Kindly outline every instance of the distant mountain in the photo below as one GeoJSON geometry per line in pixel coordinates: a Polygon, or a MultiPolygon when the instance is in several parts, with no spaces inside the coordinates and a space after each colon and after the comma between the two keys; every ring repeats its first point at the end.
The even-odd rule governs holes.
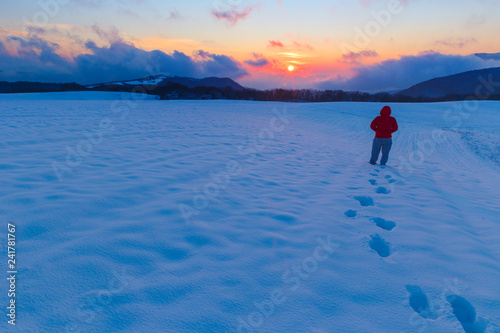
{"type": "Polygon", "coordinates": [[[190,89],[200,87],[212,87],[220,89],[231,88],[237,91],[243,91],[245,88],[229,78],[207,77],[209,78],[198,79],[186,77],[177,77],[179,76],[170,77],[163,75],[157,75],[155,76],[150,76],[145,78],[132,80],[111,82],[107,83],[89,85],[85,86],[90,89],[97,89],[104,86],[116,85],[121,86],[153,85],[156,85],[160,87],[169,85],[170,84],[176,84],[184,86],[190,89]]]}
{"type": "Polygon", "coordinates": [[[184,77],[170,77],[165,79],[159,83],[160,86],[169,84],[174,83],[186,86],[189,88],[204,87],[213,87],[221,89],[227,88],[231,88],[237,91],[241,91],[245,90],[245,88],[231,79],[229,78],[224,78],[210,77],[202,79],[196,79],[184,77]]]}
{"type": "MultiPolygon", "coordinates": [[[[415,98],[423,97],[426,98],[439,98],[447,96],[466,96],[475,95],[477,87],[482,84],[481,77],[486,81],[490,81],[490,75],[492,81],[495,82],[500,83],[500,67],[492,68],[470,71],[448,76],[436,78],[417,84],[405,90],[399,92],[398,95],[409,96],[415,98]]],[[[495,87],[489,87],[492,91],[485,87],[481,90],[481,94],[487,94],[488,92],[492,95],[500,95],[500,88],[498,85],[495,87]]]]}

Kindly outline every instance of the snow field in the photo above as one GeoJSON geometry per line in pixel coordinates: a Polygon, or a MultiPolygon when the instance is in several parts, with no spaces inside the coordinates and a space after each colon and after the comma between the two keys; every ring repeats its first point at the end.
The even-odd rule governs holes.
{"type": "MultiPolygon", "coordinates": [[[[499,102],[485,102],[458,127],[443,117],[453,103],[390,105],[400,125],[387,167],[371,166],[368,161],[373,135],[368,126],[383,105],[374,103],[289,104],[234,101],[155,101],[117,94],[73,93],[0,95],[0,112],[5,123],[0,134],[0,169],[3,177],[0,192],[0,221],[17,223],[19,271],[18,326],[14,328],[2,321],[2,330],[109,332],[465,332],[499,332],[500,215],[497,200],[500,183],[498,164],[478,153],[460,133],[465,129],[479,141],[483,132],[491,133],[500,119],[499,102]],[[126,113],[112,108],[125,98],[134,101],[126,113]]],[[[482,146],[492,147],[492,141],[482,140],[482,146]]]]}

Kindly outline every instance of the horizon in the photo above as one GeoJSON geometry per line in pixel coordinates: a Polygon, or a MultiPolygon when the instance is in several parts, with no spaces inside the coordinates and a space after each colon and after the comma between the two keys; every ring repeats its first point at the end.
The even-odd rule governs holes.
{"type": "Polygon", "coordinates": [[[484,68],[500,67],[500,43],[494,34],[500,25],[490,13],[499,12],[499,1],[471,1],[461,7],[448,0],[438,4],[421,1],[374,0],[346,1],[319,1],[312,6],[295,1],[270,1],[219,0],[204,2],[193,0],[181,3],[150,0],[111,1],[97,0],[25,0],[14,3],[6,3],[0,17],[3,23],[0,29],[0,81],[17,81],[75,83],[83,85],[130,80],[157,75],[199,78],[212,77],[228,77],[244,87],[262,90],[278,88],[359,91],[371,93],[399,91],[431,79],[484,68]]]}
{"type": "MultiPolygon", "coordinates": [[[[136,78],[118,81],[106,82],[97,82],[85,85],[80,85],[87,88],[108,85],[115,83],[120,83],[122,82],[131,86],[138,85],[130,83],[126,81],[132,82],[152,78],[162,77],[169,78],[175,78],[200,80],[211,79],[221,79],[223,80],[228,79],[239,85],[244,89],[253,89],[262,91],[269,90],[283,89],[286,90],[307,90],[320,91],[324,92],[332,89],[308,88],[285,88],[281,87],[261,88],[255,88],[242,85],[236,80],[226,77],[221,77],[211,76],[199,78],[195,78],[175,75],[171,76],[160,74],[151,75],[139,78],[136,78]]],[[[484,68],[472,70],[455,74],[451,74],[446,76],[434,77],[424,81],[416,83],[416,84],[406,88],[392,91],[386,91],[368,92],[352,90],[338,89],[333,90],[337,90],[347,92],[354,92],[367,93],[371,95],[382,94],[390,94],[392,95],[397,94],[419,85],[438,79],[456,76],[467,73],[500,68],[500,67],[491,67],[487,68],[484,68]]],[[[53,84],[79,84],[75,82],[45,82],[23,81],[0,81],[0,82],[15,83],[30,83],[53,84]]],[[[142,83],[141,85],[150,85],[149,83],[142,83]]],[[[151,85],[157,85],[156,83],[151,85]]]]}

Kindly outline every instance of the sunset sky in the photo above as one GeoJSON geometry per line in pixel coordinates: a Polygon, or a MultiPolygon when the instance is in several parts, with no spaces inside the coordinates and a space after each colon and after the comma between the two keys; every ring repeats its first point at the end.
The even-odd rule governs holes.
{"type": "Polygon", "coordinates": [[[285,0],[262,1],[244,0],[185,0],[181,1],[155,0],[18,0],[2,2],[0,14],[0,81],[76,82],[86,84],[138,78],[158,74],[185,76],[201,78],[209,76],[230,77],[245,86],[262,89],[276,87],[358,90],[371,92],[399,90],[428,79],[475,69],[500,66],[500,39],[497,34],[500,29],[500,0],[408,0],[399,2],[395,0],[317,0],[313,1],[285,0]],[[492,53],[478,57],[474,53],[492,53]]]}

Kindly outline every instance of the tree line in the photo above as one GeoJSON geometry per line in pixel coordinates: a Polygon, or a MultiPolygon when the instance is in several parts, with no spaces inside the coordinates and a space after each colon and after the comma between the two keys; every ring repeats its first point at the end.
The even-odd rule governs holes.
{"type": "MultiPolygon", "coordinates": [[[[230,100],[270,101],[289,102],[376,102],[411,103],[457,101],[470,99],[471,95],[447,95],[443,97],[412,97],[399,94],[381,93],[372,94],[358,91],[328,90],[302,89],[275,89],[261,90],[246,88],[238,90],[231,87],[222,88],[201,86],[192,88],[176,83],[170,83],[166,85],[125,85],[109,84],[90,88],[74,83],[59,84],[49,83],[21,82],[0,82],[0,93],[46,92],[69,91],[98,91],[143,93],[157,96],[163,100],[219,100],[223,99],[230,100]]],[[[488,100],[500,100],[500,94],[488,96],[488,100]]]]}

